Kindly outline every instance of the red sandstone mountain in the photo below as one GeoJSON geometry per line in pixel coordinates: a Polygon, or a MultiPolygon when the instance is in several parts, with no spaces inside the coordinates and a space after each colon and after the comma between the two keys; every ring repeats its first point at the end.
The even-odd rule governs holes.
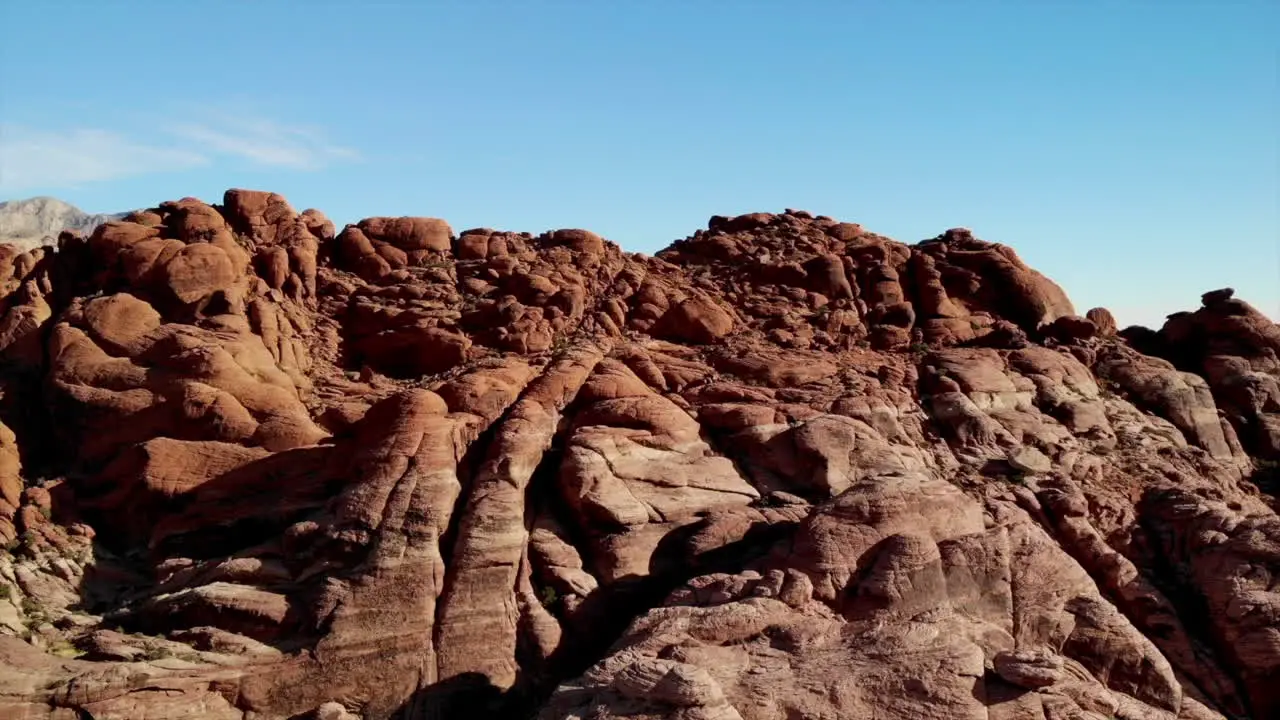
{"type": "Polygon", "coordinates": [[[1002,247],[956,229],[913,247],[803,211],[722,218],[652,258],[628,254],[584,229],[532,234],[453,229],[430,218],[372,218],[338,232],[318,211],[296,212],[277,194],[230,190],[219,207],[186,198],[100,227],[87,239],[64,233],[56,250],[0,247],[0,542],[0,716],[18,718],[536,718],[730,720],[829,718],[1026,720],[1280,718],[1280,526],[1268,488],[1280,455],[1280,328],[1226,290],[1206,294],[1200,311],[1173,316],[1162,330],[1118,329],[1102,308],[1079,316],[1061,289],[1002,247]]]}

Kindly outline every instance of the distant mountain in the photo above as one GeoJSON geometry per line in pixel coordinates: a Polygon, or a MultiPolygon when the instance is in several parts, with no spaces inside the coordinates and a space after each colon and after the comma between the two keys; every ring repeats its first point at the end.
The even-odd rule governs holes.
{"type": "Polygon", "coordinates": [[[0,243],[12,243],[27,248],[54,244],[59,233],[64,230],[75,230],[87,233],[103,223],[123,218],[127,213],[105,214],[89,214],[66,202],[53,197],[36,197],[28,199],[0,202],[0,243]]]}

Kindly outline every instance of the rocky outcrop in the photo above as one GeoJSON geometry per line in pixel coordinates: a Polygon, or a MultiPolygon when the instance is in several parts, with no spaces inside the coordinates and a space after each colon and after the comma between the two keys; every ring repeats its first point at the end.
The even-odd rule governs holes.
{"type": "Polygon", "coordinates": [[[1202,307],[1194,312],[1172,314],[1156,334],[1136,327],[1126,332],[1139,348],[1172,361],[1179,368],[1203,377],[1226,418],[1235,429],[1243,445],[1251,454],[1270,461],[1280,461],[1280,327],[1247,303],[1234,297],[1233,289],[1227,288],[1204,293],[1202,307]]]}
{"type": "Polygon", "coordinates": [[[542,718],[575,717],[594,709],[596,717],[670,717],[678,710],[690,717],[1049,717],[1060,714],[1175,718],[1183,709],[1183,692],[1174,671],[1155,646],[1098,592],[1092,578],[1013,502],[992,499],[988,512],[949,483],[908,475],[872,477],[816,509],[787,545],[751,571],[696,579],[638,621],[614,647],[613,655],[555,693],[542,718]]]}
{"type": "Polygon", "coordinates": [[[1274,450],[1276,326],[1226,292],[1209,293],[1200,312],[1176,316],[1160,331],[1121,330],[1104,308],[1080,316],[1060,288],[1002,247],[958,228],[913,246],[801,210],[719,218],[652,258],[629,254],[585,229],[530,233],[455,228],[435,217],[373,218],[342,228],[271,193],[232,189],[217,206],[187,197],[60,239],[56,250],[0,248],[0,663],[0,715],[21,717],[400,718],[468,717],[766,719],[789,717],[1262,719],[1280,713],[1280,599],[1275,590],[1280,529],[1272,499],[1252,482],[1274,450]]]}

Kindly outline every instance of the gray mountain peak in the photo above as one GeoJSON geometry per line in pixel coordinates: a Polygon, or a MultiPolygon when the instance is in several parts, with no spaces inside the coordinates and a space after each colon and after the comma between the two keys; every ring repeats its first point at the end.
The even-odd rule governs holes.
{"type": "Polygon", "coordinates": [[[41,196],[25,199],[0,202],[0,243],[12,243],[25,249],[54,244],[59,233],[64,230],[73,230],[88,233],[101,224],[124,217],[128,213],[102,214],[89,214],[66,202],[55,197],[41,196]]]}

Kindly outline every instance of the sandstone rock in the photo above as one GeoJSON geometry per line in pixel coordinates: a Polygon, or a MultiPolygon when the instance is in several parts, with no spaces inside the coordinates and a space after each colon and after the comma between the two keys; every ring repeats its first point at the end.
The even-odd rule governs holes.
{"type": "Polygon", "coordinates": [[[376,217],[366,219],[360,222],[358,227],[374,240],[388,243],[404,251],[429,250],[440,252],[449,252],[452,232],[446,221],[433,218],[417,217],[404,217],[396,218],[376,217]]]}
{"type": "Polygon", "coordinates": [[[602,358],[597,348],[586,348],[560,360],[520,399],[500,427],[486,462],[474,483],[452,560],[456,580],[442,601],[439,630],[441,649],[438,665],[443,680],[467,673],[482,673],[497,687],[505,689],[513,686],[520,668],[515,663],[520,613],[512,594],[530,537],[525,527],[525,489],[552,442],[561,411],[572,401],[591,371],[602,358]]]}
{"type": "Polygon", "coordinates": [[[1187,441],[1194,443],[1219,459],[1229,459],[1240,455],[1231,426],[1221,420],[1210,388],[1204,379],[1191,373],[1178,371],[1172,364],[1159,359],[1142,356],[1117,348],[1113,348],[1099,360],[1097,366],[1098,372],[1130,392],[1140,405],[1166,418],[1185,435],[1187,441]]]}
{"type": "Polygon", "coordinates": [[[663,338],[700,344],[711,343],[729,334],[733,328],[733,320],[729,314],[712,301],[701,296],[682,301],[664,314],[654,329],[655,334],[663,338]]]}
{"type": "Polygon", "coordinates": [[[1024,446],[1016,449],[1009,453],[1008,458],[1009,463],[1016,469],[1028,473],[1048,473],[1052,468],[1051,460],[1040,451],[1032,447],[1024,446]]]}
{"type": "Polygon", "coordinates": [[[456,235],[443,219],[374,217],[343,228],[270,192],[229,190],[220,206],[183,198],[60,240],[58,251],[0,249],[0,667],[0,715],[22,717],[363,718],[454,717],[633,718],[1141,718],[1199,720],[1273,717],[1279,710],[1278,522],[1265,474],[1280,438],[1280,330],[1229,290],[1207,292],[1198,311],[1173,315],[1159,331],[1124,330],[1100,307],[1079,318],[1063,290],[1003,247],[959,227],[910,247],[855,225],[800,211],[721,217],[652,258],[627,253],[586,229],[533,234],[478,228],[456,235]]]}
{"type": "Polygon", "coordinates": [[[311,716],[314,720],[360,720],[360,716],[349,712],[342,704],[335,702],[326,702],[317,708],[311,716]]]}
{"type": "Polygon", "coordinates": [[[1063,662],[1061,658],[1047,651],[1041,650],[1022,650],[1020,651],[1002,651],[996,654],[993,661],[996,672],[1005,680],[1016,686],[1032,690],[1051,686],[1061,679],[1063,668],[1063,662]]]}
{"type": "Polygon", "coordinates": [[[233,228],[257,241],[270,245],[275,243],[279,238],[282,226],[294,219],[295,213],[284,197],[274,193],[241,189],[230,189],[224,193],[223,204],[226,210],[227,221],[233,228]]]}
{"type": "Polygon", "coordinates": [[[409,377],[439,373],[455,367],[464,361],[472,342],[467,336],[434,327],[413,326],[385,331],[365,338],[359,345],[360,354],[370,366],[389,375],[397,377],[409,377]]]}
{"type": "Polygon", "coordinates": [[[1215,400],[1245,447],[1253,454],[1274,460],[1280,457],[1280,326],[1246,303],[1236,298],[1232,289],[1227,288],[1204,293],[1200,310],[1170,317],[1148,348],[1159,353],[1179,368],[1198,373],[1205,378],[1215,400]]]}
{"type": "Polygon", "coordinates": [[[1099,307],[1091,309],[1086,313],[1086,318],[1094,323],[1098,336],[1103,337],[1109,337],[1114,336],[1117,332],[1117,324],[1115,318],[1108,309],[1099,307]]]}
{"type": "Polygon", "coordinates": [[[0,542],[9,543],[16,539],[17,533],[14,523],[21,499],[24,483],[22,476],[21,460],[16,436],[8,426],[0,422],[0,542]]]}
{"type": "Polygon", "coordinates": [[[1044,332],[1062,342],[1075,343],[1092,338],[1099,334],[1099,329],[1093,320],[1072,315],[1067,315],[1058,318],[1046,326],[1044,332]]]}

